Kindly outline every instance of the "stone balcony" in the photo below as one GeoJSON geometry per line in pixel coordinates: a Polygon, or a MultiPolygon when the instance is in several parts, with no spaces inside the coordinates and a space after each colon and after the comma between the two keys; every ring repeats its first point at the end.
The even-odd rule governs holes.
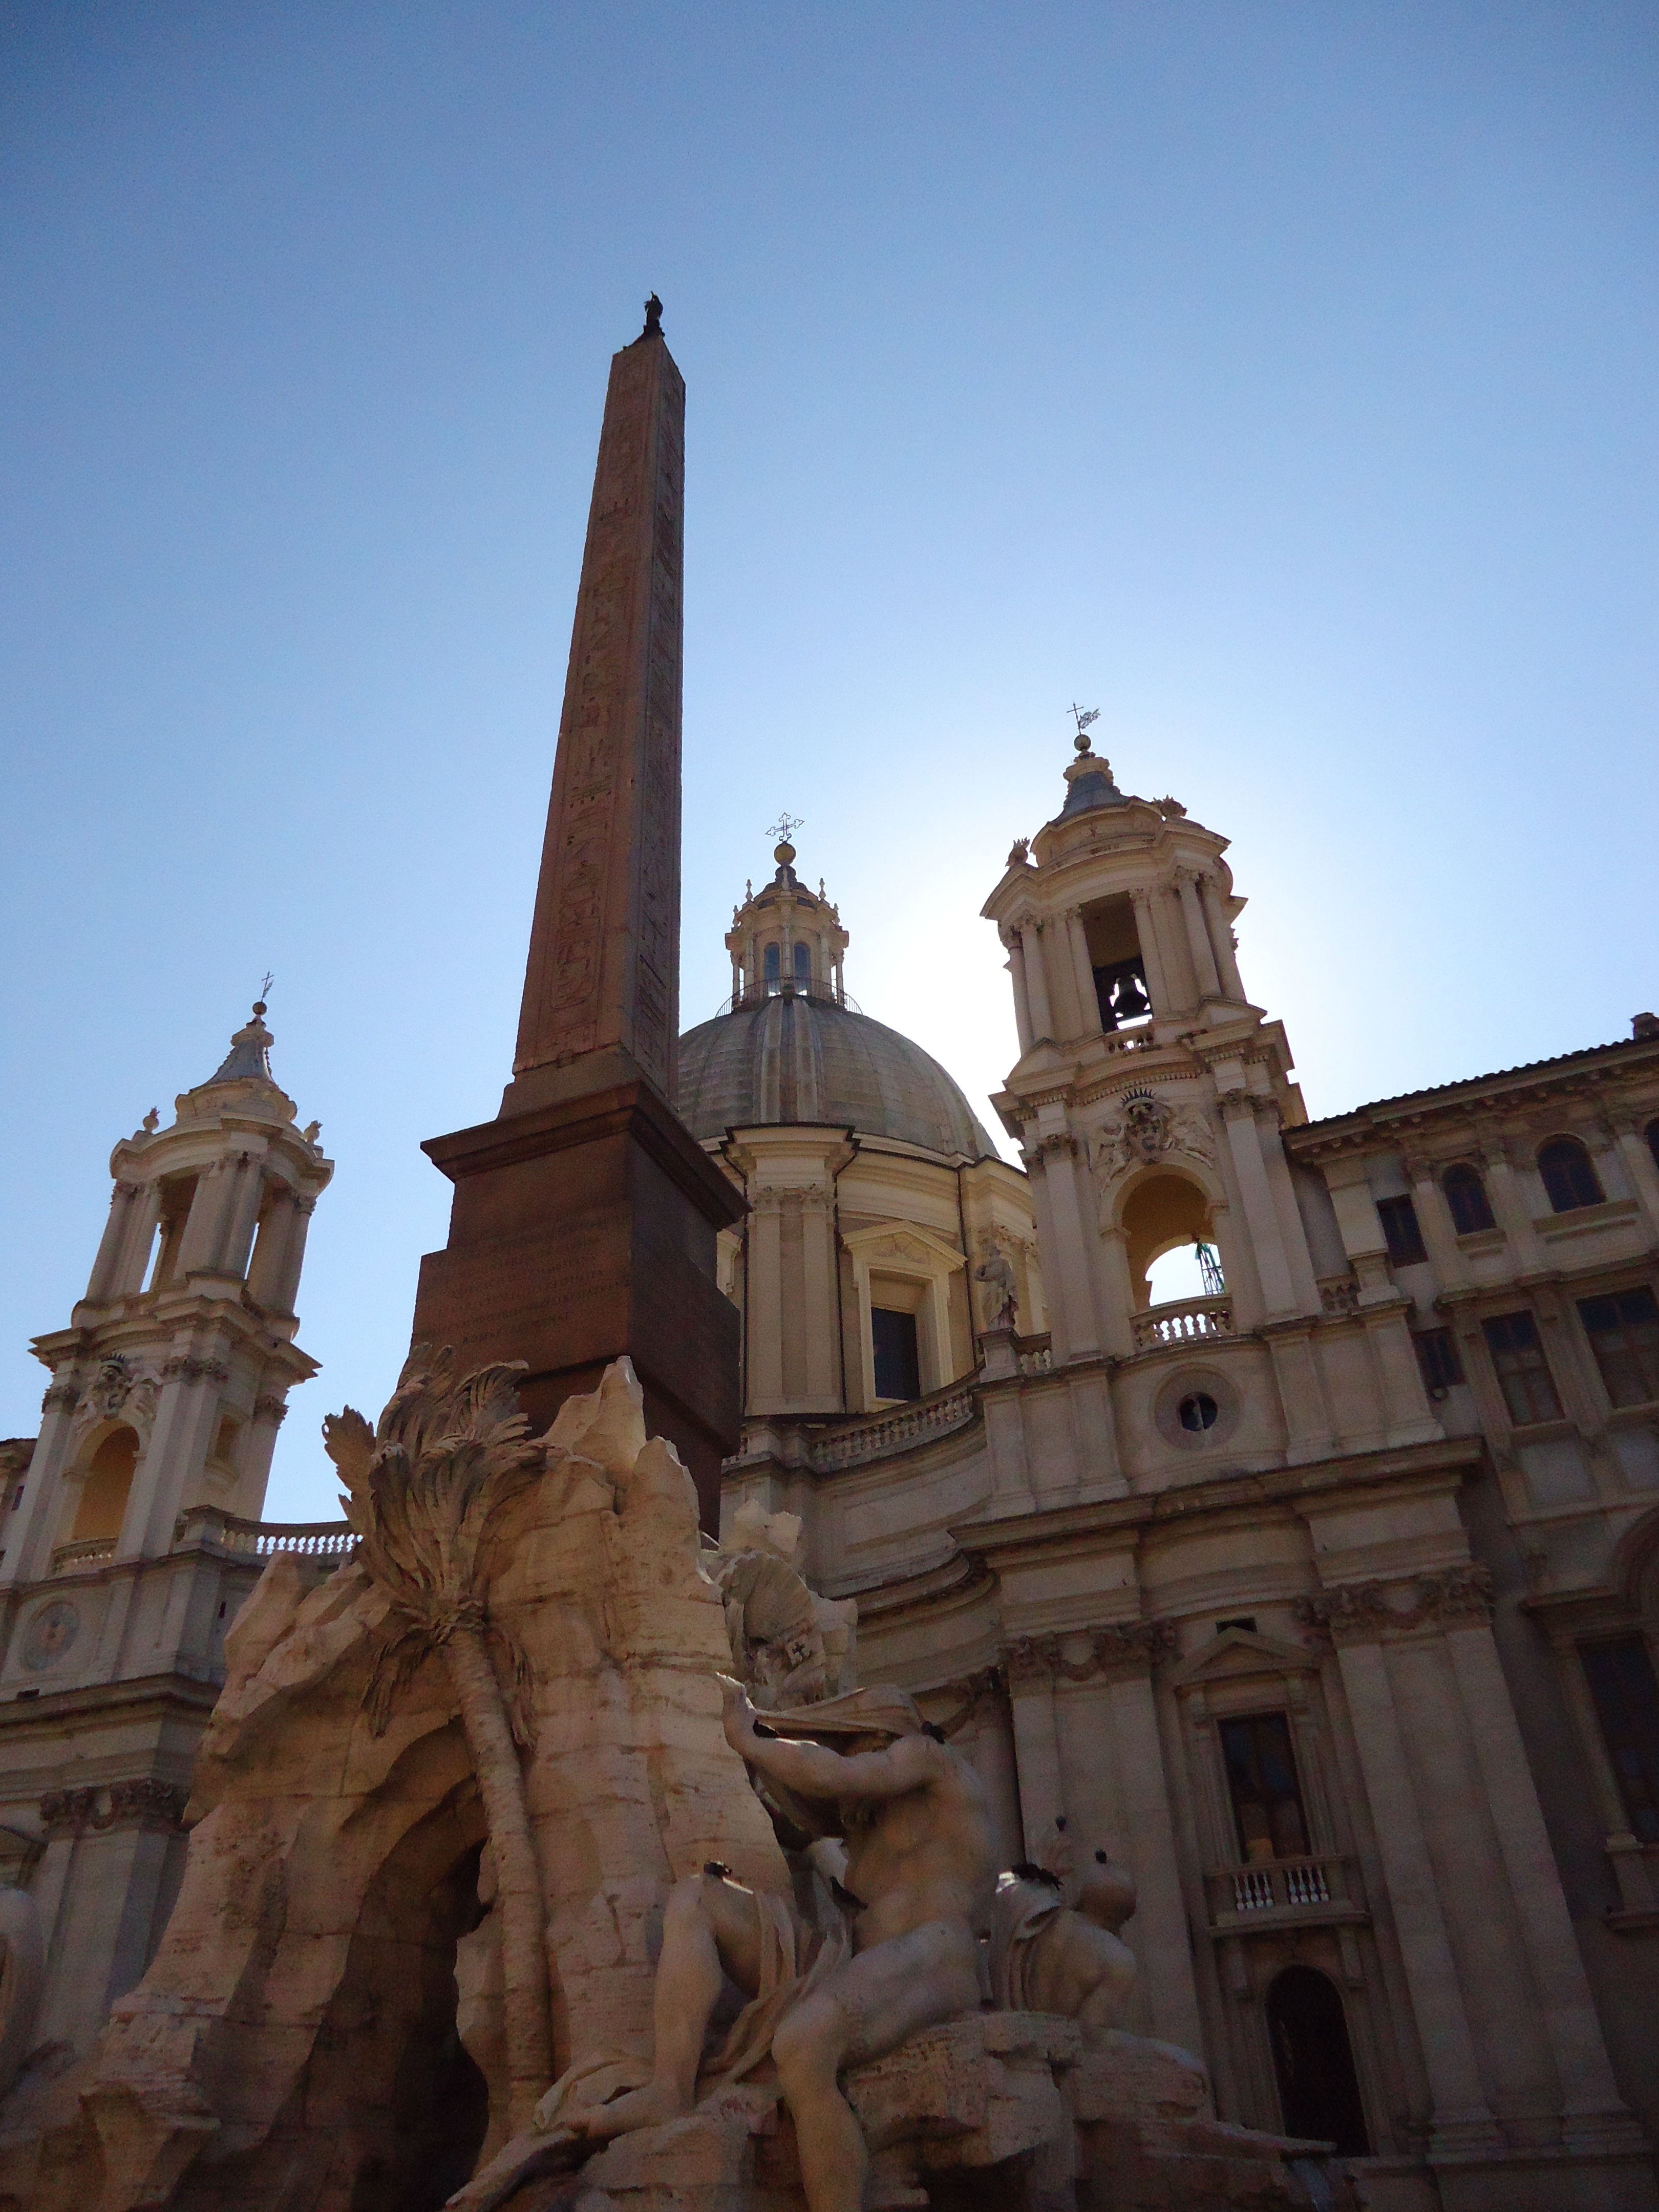
{"type": "Polygon", "coordinates": [[[1231,1336],[1235,1333],[1231,1297],[1224,1293],[1217,1296],[1170,1302],[1153,1306],[1132,1316],[1136,1352],[1156,1350],[1188,1342],[1231,1336]]]}
{"type": "Polygon", "coordinates": [[[1361,1923],[1370,1920],[1356,1860],[1348,1855],[1317,1855],[1233,1864],[1206,1870],[1204,1878],[1212,1935],[1220,1936],[1316,1924],[1361,1923]]]}

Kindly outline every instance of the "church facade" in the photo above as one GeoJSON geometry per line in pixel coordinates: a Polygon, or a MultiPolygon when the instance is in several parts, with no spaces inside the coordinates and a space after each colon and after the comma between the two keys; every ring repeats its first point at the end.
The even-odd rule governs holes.
{"type": "Polygon", "coordinates": [[[1202,2052],[1228,2118],[1331,2138],[1365,2161],[1366,2203],[1393,2209],[1651,2203],[1659,1933],[1659,1023],[1641,1016],[1629,1041],[1309,1122],[1283,1029],[1247,996],[1224,842],[1176,802],[1127,797],[1083,739],[1056,818],[1015,848],[984,909],[1007,949],[1021,1055],[995,1105],[1024,1165],[1004,1164],[938,1065],[846,1004],[840,915],[799,885],[785,845],[775,879],[734,915],[732,1008],[682,1042],[680,1111],[749,1201],[723,1240],[723,1283],[744,1313],[745,1439],[726,1472],[726,1506],[799,1514],[816,1585],[858,1604],[864,1674],[901,1681],[977,1763],[999,1809],[1005,1857],[1039,1859],[1060,1829],[1133,1870],[1152,2033],[1202,2052]],[[1194,1297],[1155,1301],[1147,1270],[1185,1246],[1206,1265],[1194,1297]]]}

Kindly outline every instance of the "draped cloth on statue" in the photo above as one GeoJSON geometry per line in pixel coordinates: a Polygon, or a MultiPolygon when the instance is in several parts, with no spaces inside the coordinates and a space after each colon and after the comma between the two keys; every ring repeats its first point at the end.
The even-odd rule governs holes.
{"type": "MultiPolygon", "coordinates": [[[[838,1928],[827,1935],[808,1923],[784,1898],[764,1893],[754,1893],[759,1921],[759,1967],[757,1992],[737,2015],[720,2047],[702,2061],[697,2081],[698,2101],[750,2076],[769,2059],[774,2033],[794,2005],[825,1983],[851,1954],[847,1935],[838,1928]]],[[[649,2080],[652,2067],[647,2059],[601,2051],[568,2068],[539,2100],[534,2118],[538,2131],[555,2131],[579,2109],[592,2108],[649,2080]]]]}
{"type": "Polygon", "coordinates": [[[1013,2013],[1037,2010],[1029,1984],[1036,1941],[1044,1927],[1063,1907],[1064,1899],[1059,1889],[1018,1880],[999,1888],[994,1899],[989,1960],[991,1986],[998,2008],[1013,2013]]]}
{"type": "Polygon", "coordinates": [[[851,1954],[847,1936],[841,1929],[826,1935],[809,1924],[783,1897],[757,1893],[761,1927],[761,1962],[757,1991],[736,2018],[720,2049],[699,2070],[698,2091],[700,2098],[744,2078],[769,2057],[773,2037],[779,2025],[797,2003],[824,1984],[851,1954]]]}

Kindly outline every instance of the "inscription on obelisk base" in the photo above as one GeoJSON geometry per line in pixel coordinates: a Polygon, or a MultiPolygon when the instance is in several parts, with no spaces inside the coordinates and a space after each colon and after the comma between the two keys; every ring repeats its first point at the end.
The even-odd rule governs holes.
{"type": "Polygon", "coordinates": [[[611,362],[532,925],[514,1073],[496,1121],[426,1143],[423,1149],[455,1185],[447,1248],[422,1260],[414,1339],[453,1346],[464,1366],[501,1358],[527,1361],[522,1403],[538,1429],[572,1391],[592,1389],[605,1363],[627,1352],[645,1389],[648,1424],[673,1439],[696,1478],[706,1527],[718,1527],[720,1462],[739,1440],[738,1316],[715,1285],[715,1234],[741,1214],[744,1201],[672,1111],[678,1036],[684,385],[661,334],[654,297],[643,334],[611,362]]]}

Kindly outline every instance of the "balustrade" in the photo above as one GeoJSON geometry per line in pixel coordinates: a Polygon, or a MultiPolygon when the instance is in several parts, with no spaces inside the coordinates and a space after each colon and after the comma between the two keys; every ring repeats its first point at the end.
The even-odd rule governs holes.
{"type": "Polygon", "coordinates": [[[1154,1306],[1133,1316],[1133,1338],[1137,1351],[1200,1340],[1230,1336],[1235,1333],[1231,1297],[1224,1295],[1193,1300],[1182,1300],[1154,1306]]]}

